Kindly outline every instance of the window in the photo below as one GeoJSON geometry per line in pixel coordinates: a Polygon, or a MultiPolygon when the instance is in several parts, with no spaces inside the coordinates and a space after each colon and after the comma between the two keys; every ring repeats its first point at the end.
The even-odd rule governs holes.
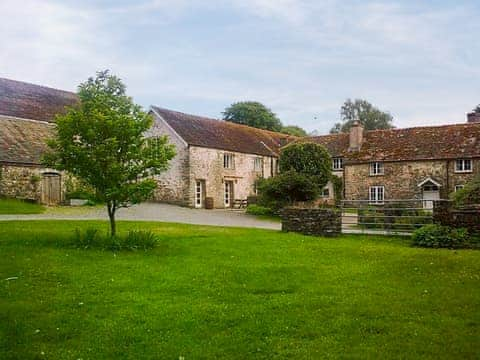
{"type": "Polygon", "coordinates": [[[374,175],[372,176],[379,175],[383,175],[384,173],[384,167],[382,162],[374,162],[370,164],[370,175],[374,175]]]}
{"type": "Polygon", "coordinates": [[[371,186],[369,190],[369,200],[370,204],[374,204],[381,205],[384,203],[384,186],[371,186]]]}
{"type": "Polygon", "coordinates": [[[225,153],[224,156],[224,168],[227,169],[234,169],[234,154],[229,153],[225,153]]]}
{"type": "Polygon", "coordinates": [[[472,172],[472,160],[470,159],[458,159],[457,161],[456,159],[455,172],[472,172]]]}
{"type": "Polygon", "coordinates": [[[455,185],[455,192],[456,192],[464,188],[464,185],[455,185]]]}
{"type": "Polygon", "coordinates": [[[342,170],[343,168],[343,159],[341,158],[333,158],[333,170],[342,170]]]}
{"type": "Polygon", "coordinates": [[[256,157],[254,160],[254,171],[259,172],[261,172],[263,169],[263,158],[259,157],[256,157]]]}
{"type": "Polygon", "coordinates": [[[328,186],[326,187],[322,190],[321,197],[325,198],[329,198],[330,195],[328,186]]]}

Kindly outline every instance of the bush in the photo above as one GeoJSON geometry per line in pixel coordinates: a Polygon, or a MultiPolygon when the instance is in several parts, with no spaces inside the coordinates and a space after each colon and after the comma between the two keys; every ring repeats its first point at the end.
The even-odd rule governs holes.
{"type": "Polygon", "coordinates": [[[466,184],[464,188],[459,190],[452,195],[454,201],[456,206],[475,205],[480,205],[480,173],[470,182],[466,184]]]}
{"type": "Polygon", "coordinates": [[[453,249],[462,248],[470,248],[475,246],[475,242],[469,236],[467,229],[461,228],[455,229],[448,227],[435,224],[430,224],[416,230],[413,235],[413,245],[415,246],[433,248],[449,248],[453,249]]]}
{"type": "Polygon", "coordinates": [[[246,213],[252,215],[269,216],[271,216],[275,215],[274,211],[270,208],[259,205],[253,204],[247,206],[246,213]]]}
{"type": "Polygon", "coordinates": [[[112,237],[101,233],[96,228],[87,228],[84,232],[77,228],[72,240],[72,245],[77,248],[82,249],[94,249],[92,248],[115,251],[128,250],[132,251],[139,250],[148,250],[156,247],[158,240],[157,236],[151,231],[129,231],[126,236],[116,236],[112,237]]]}
{"type": "Polygon", "coordinates": [[[315,200],[319,195],[320,189],[313,177],[298,173],[294,171],[290,171],[281,173],[277,176],[266,179],[260,179],[257,183],[257,188],[259,193],[258,204],[276,211],[286,206],[294,204],[296,202],[305,202],[315,200]]]}
{"type": "Polygon", "coordinates": [[[279,162],[280,173],[293,171],[311,177],[316,182],[318,187],[322,188],[327,184],[331,177],[332,171],[332,160],[326,148],[318,144],[310,142],[296,142],[286,146],[281,150],[279,162]]]}

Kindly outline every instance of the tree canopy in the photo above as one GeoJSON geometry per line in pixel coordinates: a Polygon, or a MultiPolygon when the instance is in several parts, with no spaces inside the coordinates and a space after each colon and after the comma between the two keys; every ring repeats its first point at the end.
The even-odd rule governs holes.
{"type": "Polygon", "coordinates": [[[313,178],[318,188],[323,188],[328,182],[331,176],[332,170],[332,161],[328,152],[324,146],[311,142],[294,142],[282,148],[280,155],[279,163],[280,173],[293,171],[313,178]]]}
{"type": "Polygon", "coordinates": [[[98,199],[106,203],[111,225],[111,235],[115,236],[115,213],[117,209],[147,200],[153,194],[156,184],[152,176],[166,169],[169,161],[175,154],[174,146],[169,144],[166,137],[157,138],[153,141],[147,141],[143,135],[152,125],[152,118],[137,105],[126,94],[126,88],[119,78],[104,71],[97,73],[96,78],[91,78],[78,86],[79,105],[69,109],[65,115],[57,116],[56,121],[57,130],[55,138],[48,142],[49,150],[43,160],[47,166],[66,171],[83,181],[94,189],[98,199]]]}
{"type": "Polygon", "coordinates": [[[393,123],[392,125],[393,118],[390,113],[382,111],[367,101],[360,99],[355,99],[353,102],[351,99],[347,99],[341,108],[341,122],[335,124],[330,133],[348,132],[355,121],[359,120],[366,130],[386,129],[393,128],[393,123]]]}
{"type": "Polygon", "coordinates": [[[477,113],[480,113],[480,103],[473,111],[477,113]]]}
{"type": "Polygon", "coordinates": [[[261,103],[252,101],[246,101],[244,102],[240,102],[234,103],[225,109],[223,113],[223,119],[227,121],[250,126],[262,129],[278,132],[282,130],[282,126],[281,122],[276,115],[271,110],[261,103]]]}
{"type": "Polygon", "coordinates": [[[288,126],[283,126],[281,130],[282,133],[299,137],[303,137],[307,136],[307,132],[302,128],[298,126],[294,125],[290,125],[288,126]]]}

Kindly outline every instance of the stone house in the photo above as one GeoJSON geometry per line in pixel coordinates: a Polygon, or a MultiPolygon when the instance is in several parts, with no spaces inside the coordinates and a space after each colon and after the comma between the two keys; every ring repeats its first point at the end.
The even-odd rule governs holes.
{"type": "Polygon", "coordinates": [[[323,145],[328,149],[333,159],[334,174],[343,178],[345,200],[367,200],[373,204],[381,204],[386,200],[416,199],[423,200],[423,207],[432,208],[434,199],[447,199],[451,193],[461,188],[477,174],[480,174],[480,117],[469,114],[468,122],[463,124],[369,131],[364,131],[360,124],[356,123],[348,133],[313,137],[310,140],[323,145]]]}
{"type": "Polygon", "coordinates": [[[217,208],[228,208],[234,205],[235,200],[245,200],[248,196],[256,194],[255,183],[258,178],[267,178],[277,174],[278,159],[280,147],[294,138],[287,135],[232,123],[183,113],[152,106],[151,113],[154,117],[154,124],[146,136],[153,139],[158,136],[167,135],[172,143],[176,146],[177,155],[171,162],[169,170],[157,177],[158,185],[155,195],[155,200],[187,206],[200,208],[205,206],[205,197],[213,197],[213,206],[217,208]]]}
{"type": "Polygon", "coordinates": [[[0,78],[0,196],[23,198],[47,204],[58,204],[64,200],[64,174],[53,169],[46,168],[41,165],[41,156],[46,149],[45,140],[54,134],[54,115],[64,112],[65,107],[75,104],[77,99],[74,93],[26,83],[0,78]]]}

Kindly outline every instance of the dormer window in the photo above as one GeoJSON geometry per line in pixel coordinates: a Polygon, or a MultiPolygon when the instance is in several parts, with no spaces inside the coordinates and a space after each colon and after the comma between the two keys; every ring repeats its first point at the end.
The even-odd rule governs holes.
{"type": "Polygon", "coordinates": [[[462,173],[467,173],[472,172],[472,160],[470,159],[457,159],[455,165],[455,172],[462,173]]]}
{"type": "Polygon", "coordinates": [[[227,169],[234,169],[234,154],[228,153],[224,153],[224,168],[227,169]]]}
{"type": "Polygon", "coordinates": [[[373,176],[384,175],[384,167],[382,162],[372,162],[374,163],[370,163],[370,175],[373,176]]]}
{"type": "Polygon", "coordinates": [[[338,171],[343,170],[343,159],[341,158],[334,158],[332,159],[333,163],[333,169],[334,171],[338,171]]]}

